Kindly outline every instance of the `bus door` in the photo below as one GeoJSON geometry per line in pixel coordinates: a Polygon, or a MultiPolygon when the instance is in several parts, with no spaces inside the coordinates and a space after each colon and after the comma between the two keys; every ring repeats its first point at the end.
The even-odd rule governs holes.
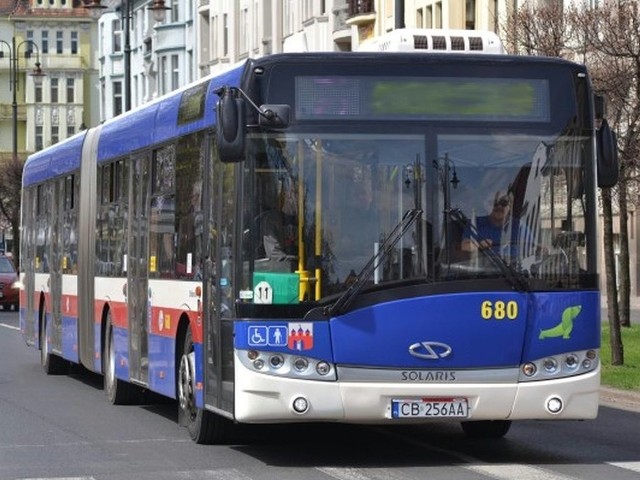
{"type": "Polygon", "coordinates": [[[51,229],[51,242],[49,252],[50,293],[51,321],[49,329],[51,344],[50,349],[57,353],[62,353],[62,315],[61,311],[62,283],[62,277],[63,245],[62,240],[64,233],[63,229],[62,214],[64,206],[64,178],[60,178],[55,181],[52,191],[53,198],[50,215],[51,229]]]}
{"type": "Polygon", "coordinates": [[[21,323],[24,332],[23,334],[29,343],[33,342],[37,344],[37,337],[38,333],[34,309],[35,279],[36,233],[37,231],[35,221],[37,210],[37,193],[41,189],[29,188],[24,190],[23,196],[24,201],[22,207],[22,233],[21,256],[20,268],[22,269],[22,280],[24,291],[24,295],[21,299],[22,304],[20,309],[21,323]]]}
{"type": "Polygon", "coordinates": [[[234,317],[233,287],[232,240],[234,236],[234,194],[236,186],[234,180],[234,164],[224,164],[207,154],[208,163],[205,167],[203,199],[206,226],[205,249],[204,288],[203,304],[208,307],[204,308],[204,333],[205,353],[204,357],[205,387],[205,403],[210,407],[227,412],[233,412],[233,315],[234,317]]]}
{"type": "Polygon", "coordinates": [[[144,384],[148,382],[148,307],[149,303],[148,272],[148,237],[149,215],[149,200],[148,195],[150,171],[150,157],[144,154],[132,158],[130,170],[129,197],[130,212],[129,213],[127,286],[129,337],[129,360],[130,378],[144,384]]]}

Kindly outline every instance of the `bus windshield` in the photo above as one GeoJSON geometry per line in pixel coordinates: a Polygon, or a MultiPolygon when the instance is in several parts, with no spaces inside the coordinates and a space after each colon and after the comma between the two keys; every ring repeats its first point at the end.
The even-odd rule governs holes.
{"type": "Polygon", "coordinates": [[[457,131],[432,134],[264,134],[251,137],[245,169],[243,236],[243,291],[255,290],[256,282],[267,274],[293,283],[288,298],[279,298],[285,303],[320,299],[343,292],[354,281],[408,211],[418,208],[423,213],[388,253],[384,252],[367,281],[369,286],[383,287],[401,282],[446,281],[504,276],[504,269],[496,268],[495,257],[520,275],[541,280],[540,288],[575,288],[588,272],[585,241],[584,154],[587,138],[563,135],[558,136],[505,133],[467,134],[457,131]],[[297,290],[296,276],[302,286],[297,290]]]}

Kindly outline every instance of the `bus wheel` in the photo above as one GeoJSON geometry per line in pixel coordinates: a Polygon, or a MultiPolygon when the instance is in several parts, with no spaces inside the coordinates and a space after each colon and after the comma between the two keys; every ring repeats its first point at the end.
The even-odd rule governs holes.
{"type": "Polygon", "coordinates": [[[110,310],[107,314],[104,345],[103,360],[104,390],[110,402],[115,405],[125,405],[135,403],[136,395],[137,394],[135,386],[117,378],[115,372],[115,350],[113,334],[113,329],[110,310]]]}
{"type": "Polygon", "coordinates": [[[177,388],[179,423],[187,428],[191,439],[198,444],[215,444],[224,442],[230,427],[230,421],[204,409],[198,408],[196,404],[195,352],[192,334],[189,328],[184,339],[183,347],[179,359],[177,378],[177,388]]]}
{"type": "Polygon", "coordinates": [[[47,326],[48,322],[46,314],[42,312],[41,314],[40,329],[41,327],[40,336],[40,358],[42,367],[45,373],[49,375],[57,375],[66,373],[68,369],[68,362],[54,353],[50,352],[47,337],[47,326]]]}
{"type": "Polygon", "coordinates": [[[508,432],[511,425],[511,421],[499,420],[501,421],[479,421],[461,422],[462,429],[467,436],[473,438],[495,439],[504,437],[508,432]]]}

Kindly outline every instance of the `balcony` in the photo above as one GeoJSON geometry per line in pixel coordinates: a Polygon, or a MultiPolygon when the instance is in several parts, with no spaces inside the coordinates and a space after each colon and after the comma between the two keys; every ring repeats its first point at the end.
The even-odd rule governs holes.
{"type": "Polygon", "coordinates": [[[349,12],[349,16],[365,15],[375,13],[374,0],[348,0],[349,12]]]}
{"type": "Polygon", "coordinates": [[[361,25],[375,22],[376,14],[375,9],[374,0],[348,0],[348,11],[349,17],[346,22],[349,25],[361,25]]]}
{"type": "Polygon", "coordinates": [[[343,2],[337,1],[332,12],[334,16],[334,28],[332,33],[333,41],[340,46],[341,50],[351,50],[351,28],[347,23],[349,8],[349,4],[343,0],[343,2]]]}

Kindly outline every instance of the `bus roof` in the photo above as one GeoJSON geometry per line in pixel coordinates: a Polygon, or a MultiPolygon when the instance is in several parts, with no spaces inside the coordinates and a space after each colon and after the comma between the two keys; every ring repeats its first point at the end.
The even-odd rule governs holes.
{"type": "Polygon", "coordinates": [[[358,51],[385,52],[411,52],[415,53],[438,52],[505,54],[502,43],[495,32],[487,31],[444,29],[406,29],[397,29],[365,41],[359,46],[358,51]]]}
{"type": "MultiPolygon", "coordinates": [[[[103,162],[152,145],[164,142],[184,134],[215,125],[215,103],[218,98],[214,91],[224,85],[239,85],[246,61],[224,72],[211,75],[107,121],[103,123],[98,146],[98,163],[103,162]],[[191,92],[199,88],[204,88],[204,109],[196,120],[179,124],[179,109],[184,102],[185,92],[191,92]]],[[[27,186],[77,170],[80,166],[81,153],[86,131],[82,131],[73,136],[33,154],[26,161],[23,173],[23,186],[27,186]]]]}
{"type": "Polygon", "coordinates": [[[82,131],[67,139],[48,148],[35,153],[28,158],[25,164],[23,172],[23,186],[27,186],[35,183],[38,183],[46,179],[56,177],[77,170],[80,166],[82,145],[87,131],[82,131]]]}
{"type": "MultiPolygon", "coordinates": [[[[409,62],[413,65],[420,63],[439,64],[457,62],[455,54],[434,52],[428,55],[417,56],[413,53],[366,51],[353,52],[329,52],[283,53],[242,61],[224,72],[211,75],[105,122],[101,129],[97,153],[98,163],[106,162],[152,145],[157,145],[193,131],[214,127],[216,120],[215,106],[218,96],[214,91],[223,86],[240,86],[247,67],[255,68],[278,64],[303,65],[307,64],[318,65],[325,61],[340,65],[354,63],[368,65],[376,61],[382,65],[390,65],[409,62]],[[190,93],[199,90],[194,96],[204,103],[204,108],[184,122],[180,122],[181,106],[192,112],[197,104],[187,102],[190,93]]],[[[32,155],[28,158],[23,171],[23,186],[27,186],[77,170],[80,166],[81,153],[86,131],[78,134],[32,155]]],[[[586,70],[584,66],[556,57],[537,57],[479,54],[481,55],[463,55],[467,61],[479,64],[498,66],[503,63],[513,65],[556,64],[571,65],[575,68],[586,70]]]]}

